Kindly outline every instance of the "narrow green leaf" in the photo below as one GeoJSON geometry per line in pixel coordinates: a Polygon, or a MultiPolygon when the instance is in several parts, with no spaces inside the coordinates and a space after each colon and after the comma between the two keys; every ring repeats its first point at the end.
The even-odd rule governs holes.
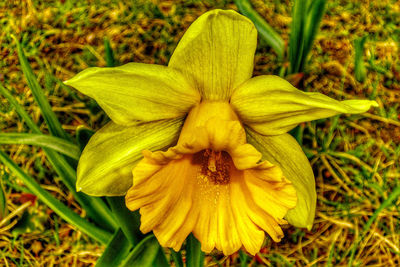
{"type": "Polygon", "coordinates": [[[204,252],[201,251],[201,245],[199,241],[192,235],[194,234],[190,234],[187,239],[186,242],[186,259],[187,267],[203,267],[204,265],[204,252]]]}
{"type": "Polygon", "coordinates": [[[158,251],[157,255],[152,265],[152,266],[163,267],[169,267],[171,266],[161,246],[158,251]]]}
{"type": "Polygon", "coordinates": [[[310,2],[309,9],[307,15],[305,33],[305,41],[302,59],[301,69],[303,69],[307,59],[308,55],[311,50],[313,43],[318,32],[323,15],[325,14],[326,0],[314,0],[310,2]]]}
{"type": "Polygon", "coordinates": [[[130,243],[122,231],[119,228],[114,234],[110,241],[107,245],[105,250],[101,256],[96,263],[96,267],[100,267],[119,266],[126,258],[129,253],[131,247],[132,247],[130,243]]]}
{"type": "Polygon", "coordinates": [[[125,197],[107,197],[107,200],[111,208],[112,213],[118,222],[120,226],[122,231],[131,245],[135,245],[139,243],[139,241],[143,238],[143,234],[139,231],[140,223],[140,216],[137,211],[133,212],[128,209],[125,204],[125,197]]]}
{"type": "Polygon", "coordinates": [[[48,148],[54,150],[70,157],[77,160],[79,159],[80,152],[78,147],[76,145],[65,140],[57,137],[40,134],[22,133],[0,133],[0,144],[24,144],[38,146],[48,148]]]}
{"type": "Polygon", "coordinates": [[[367,40],[368,35],[366,35],[362,37],[355,40],[354,39],[355,59],[354,63],[355,65],[355,76],[356,80],[360,82],[364,82],[367,74],[365,65],[363,59],[364,47],[365,43],[367,40]]]}
{"type": "Polygon", "coordinates": [[[394,200],[395,202],[400,196],[400,186],[396,186],[390,194],[387,199],[385,199],[381,205],[375,210],[373,214],[368,220],[365,224],[361,233],[353,244],[350,250],[351,251],[350,258],[348,265],[349,266],[354,266],[352,265],[356,250],[358,246],[368,232],[371,227],[373,223],[378,217],[379,214],[385,209],[389,207],[394,204],[394,200]]]}
{"type": "Polygon", "coordinates": [[[170,249],[171,255],[172,258],[174,262],[176,267],[184,267],[183,261],[182,258],[181,252],[176,252],[172,249],[170,249]]]}
{"type": "Polygon", "coordinates": [[[304,46],[304,39],[305,35],[304,34],[306,22],[307,7],[308,1],[306,0],[294,0],[294,3],[292,11],[292,21],[289,42],[289,57],[290,65],[289,74],[297,73],[301,71],[301,65],[302,57],[304,46]]]}
{"type": "Polygon", "coordinates": [[[277,54],[280,61],[284,58],[285,49],[285,45],[283,40],[279,34],[254,10],[249,0],[236,0],[234,1],[240,12],[251,20],[255,25],[260,35],[267,44],[272,47],[277,54]]]}
{"type": "Polygon", "coordinates": [[[61,124],[55,114],[52,110],[50,105],[43,91],[43,90],[39,84],[27,59],[21,45],[15,36],[12,36],[16,43],[17,47],[18,55],[22,70],[27,81],[28,85],[31,90],[34,97],[41,110],[44,119],[49,128],[50,133],[55,136],[71,141],[73,140],[64,130],[61,124]]]}
{"type": "Polygon", "coordinates": [[[38,133],[41,134],[41,132],[39,128],[33,121],[28,114],[23,108],[16,100],[8,90],[0,84],[0,92],[8,101],[15,109],[19,116],[24,120],[27,125],[34,133],[38,133]]]}
{"type": "MultiPolygon", "coordinates": [[[[53,150],[47,148],[43,148],[51,165],[77,201],[86,211],[89,217],[90,217],[100,225],[104,226],[113,231],[118,228],[118,226],[109,209],[103,201],[102,199],[88,196],[82,193],[78,193],[75,188],[76,178],[76,172],[62,156],[53,150]]],[[[18,114],[35,134],[42,134],[38,126],[33,121],[28,114],[23,108],[6,89],[0,83],[0,92],[14,107],[18,114]]]]}
{"type": "Polygon", "coordinates": [[[247,267],[248,265],[247,261],[249,257],[248,256],[243,250],[241,250],[239,251],[240,265],[242,267],[247,267]]]}
{"type": "Polygon", "coordinates": [[[153,264],[157,256],[160,249],[160,246],[156,239],[153,235],[149,235],[140,242],[129,254],[124,262],[119,266],[124,267],[144,267],[157,266],[153,264]]]}
{"type": "Polygon", "coordinates": [[[116,63],[114,58],[114,54],[112,49],[111,47],[110,40],[107,38],[104,39],[105,55],[106,63],[107,67],[115,67],[116,63]]]}
{"type": "Polygon", "coordinates": [[[8,212],[7,205],[7,200],[6,195],[3,188],[3,187],[0,179],[0,221],[6,216],[8,212]]]}
{"type": "Polygon", "coordinates": [[[86,234],[96,240],[105,245],[111,237],[111,234],[91,224],[79,216],[45,190],[31,177],[22,171],[22,169],[15,164],[4,152],[0,150],[0,161],[6,166],[20,179],[24,182],[28,189],[50,208],[63,219],[70,224],[73,225],[86,234]]]}

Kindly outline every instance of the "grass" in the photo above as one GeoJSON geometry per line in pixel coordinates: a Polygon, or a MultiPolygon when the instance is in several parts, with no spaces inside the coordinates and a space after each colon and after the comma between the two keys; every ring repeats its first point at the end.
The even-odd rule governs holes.
{"type": "MultiPolygon", "coordinates": [[[[252,265],[287,266],[345,266],[351,264],[355,266],[400,266],[400,214],[398,197],[385,202],[399,185],[400,171],[400,62],[399,53],[400,31],[400,2],[391,0],[371,1],[355,1],[334,0],[327,3],[327,12],[322,21],[321,28],[311,51],[311,58],[303,80],[297,85],[307,91],[318,91],[338,99],[368,98],[376,100],[381,106],[361,115],[341,116],[301,125],[303,132],[303,147],[312,164],[316,178],[318,196],[316,220],[313,229],[309,231],[288,226],[283,241],[277,244],[267,239],[263,250],[255,257],[238,254],[226,257],[216,253],[206,256],[205,261],[208,266],[235,266],[239,258],[247,258],[247,263],[252,265]],[[364,47],[365,80],[361,83],[354,78],[354,40],[369,35],[364,47]]],[[[132,61],[165,65],[186,28],[201,14],[212,8],[235,8],[233,1],[142,1],[122,2],[110,0],[104,1],[57,1],[45,3],[31,0],[11,3],[0,2],[0,82],[11,89],[18,102],[25,107],[41,130],[47,131],[22,74],[12,34],[19,36],[34,71],[39,78],[39,83],[45,88],[53,110],[63,123],[62,128],[73,135],[80,124],[95,131],[105,123],[105,115],[92,106],[89,99],[76,92],[71,93],[59,82],[90,66],[106,66],[104,39],[108,37],[118,65],[132,61]]],[[[0,172],[7,202],[8,219],[0,222],[0,265],[11,266],[92,265],[101,254],[104,247],[72,228],[26,191],[24,184],[1,165],[0,172]]],[[[83,211],[50,168],[43,151],[37,147],[25,145],[5,145],[1,147],[29,174],[37,178],[38,182],[66,205],[83,215],[83,211]]],[[[288,1],[252,0],[252,5],[287,42],[290,24],[291,6],[288,1]]],[[[256,55],[255,74],[277,74],[282,65],[270,48],[261,42],[256,55]]],[[[0,128],[2,132],[28,132],[28,127],[19,120],[16,113],[4,98],[0,98],[0,128]]]]}

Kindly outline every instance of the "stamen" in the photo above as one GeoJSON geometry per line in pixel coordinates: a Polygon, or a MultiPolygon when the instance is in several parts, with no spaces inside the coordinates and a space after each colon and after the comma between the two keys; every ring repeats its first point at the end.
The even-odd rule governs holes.
{"type": "Polygon", "coordinates": [[[230,173],[229,173],[231,165],[231,159],[228,153],[224,151],[215,151],[210,149],[206,149],[203,153],[203,158],[201,170],[201,174],[205,176],[212,182],[215,184],[228,184],[230,180],[230,173]]]}

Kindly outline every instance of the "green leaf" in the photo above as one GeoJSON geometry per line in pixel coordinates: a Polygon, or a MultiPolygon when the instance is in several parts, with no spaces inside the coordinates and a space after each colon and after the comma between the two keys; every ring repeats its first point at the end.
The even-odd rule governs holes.
{"type": "MultiPolygon", "coordinates": [[[[100,225],[107,227],[112,231],[118,227],[109,209],[105,204],[102,199],[98,198],[90,197],[84,194],[76,192],[75,188],[76,178],[76,172],[63,157],[56,152],[50,149],[44,147],[43,150],[44,150],[51,165],[77,201],[85,210],[92,219],[100,225]]],[[[14,107],[18,114],[35,134],[42,134],[38,126],[33,121],[28,114],[6,89],[0,83],[0,92],[10,103],[14,107]]]]}
{"type": "Polygon", "coordinates": [[[116,64],[113,51],[111,47],[110,40],[107,38],[105,38],[104,41],[105,53],[106,63],[107,67],[114,67],[116,64]]]}
{"type": "Polygon", "coordinates": [[[274,49],[278,56],[279,60],[283,59],[285,51],[285,45],[283,40],[279,34],[255,11],[251,5],[250,1],[246,0],[236,0],[234,1],[240,12],[247,17],[253,22],[257,29],[260,35],[266,43],[274,49]]]}
{"type": "Polygon", "coordinates": [[[18,114],[25,122],[30,129],[35,133],[41,134],[41,132],[39,128],[30,117],[26,111],[23,108],[14,98],[8,90],[0,84],[0,92],[8,101],[15,109],[18,114]]]}
{"type": "Polygon", "coordinates": [[[100,267],[119,266],[125,259],[129,253],[132,246],[122,231],[119,228],[114,234],[110,241],[107,245],[105,250],[101,256],[96,263],[96,267],[100,267]]]}
{"type": "Polygon", "coordinates": [[[160,250],[159,248],[158,253],[152,265],[152,266],[163,267],[169,267],[170,265],[170,264],[162,248],[160,246],[160,250]]]}
{"type": "Polygon", "coordinates": [[[57,137],[40,134],[22,133],[0,133],[0,144],[22,144],[33,145],[48,148],[54,150],[70,157],[77,160],[79,159],[80,152],[78,147],[76,145],[65,140],[57,137]]]}
{"type": "Polygon", "coordinates": [[[372,215],[364,225],[363,229],[361,233],[357,238],[350,249],[346,254],[346,256],[349,251],[351,252],[349,261],[348,266],[354,266],[352,265],[356,250],[360,243],[364,239],[366,235],[369,231],[373,223],[378,217],[379,214],[385,209],[395,204],[395,200],[396,201],[399,199],[400,195],[400,186],[396,186],[390,194],[374,212],[372,215]]]}
{"type": "Polygon", "coordinates": [[[315,0],[311,1],[305,0],[294,0],[294,3],[292,13],[292,21],[289,42],[289,59],[290,63],[289,74],[303,72],[310,52],[321,22],[322,18],[325,13],[326,0],[315,0]]]}
{"type": "Polygon", "coordinates": [[[247,254],[242,250],[239,251],[240,265],[241,267],[245,267],[249,266],[247,262],[248,258],[249,258],[247,254]]]}
{"type": "Polygon", "coordinates": [[[55,114],[52,110],[50,105],[43,91],[43,90],[39,84],[27,59],[21,45],[15,36],[12,36],[16,43],[17,47],[18,55],[22,70],[27,81],[28,85],[31,90],[34,97],[41,110],[44,119],[46,123],[49,128],[50,133],[55,136],[71,141],[73,140],[63,129],[61,124],[55,114]]]}
{"type": "Polygon", "coordinates": [[[143,238],[143,234],[139,231],[140,223],[140,216],[138,211],[133,212],[128,209],[125,204],[125,197],[107,197],[107,200],[111,208],[112,213],[118,222],[120,226],[122,231],[132,246],[137,245],[142,238],[143,238]]]}
{"type": "Polygon", "coordinates": [[[302,68],[304,68],[305,62],[309,53],[311,49],[320,25],[323,15],[325,14],[326,0],[312,0],[309,6],[310,6],[308,11],[307,13],[305,33],[305,41],[303,53],[302,58],[302,68]]]}
{"type": "Polygon", "coordinates": [[[0,182],[0,221],[4,218],[5,218],[8,212],[7,205],[7,200],[6,195],[3,188],[1,181],[0,182]]]}
{"type": "Polygon", "coordinates": [[[289,74],[297,73],[301,71],[302,59],[303,52],[304,46],[305,30],[307,9],[308,0],[295,0],[292,11],[292,21],[289,42],[289,57],[290,65],[289,74]]]}
{"type": "Polygon", "coordinates": [[[204,265],[204,252],[201,251],[201,245],[199,241],[192,235],[194,234],[190,234],[187,239],[186,242],[186,259],[187,267],[203,267],[204,265]]]}
{"type": "Polygon", "coordinates": [[[157,256],[160,249],[160,246],[154,235],[149,235],[140,242],[131,252],[127,257],[125,261],[119,266],[124,267],[141,267],[160,266],[158,265],[153,265],[154,261],[155,261],[157,256]]]}
{"type": "Polygon", "coordinates": [[[355,76],[356,80],[360,82],[364,82],[366,78],[367,73],[366,72],[366,68],[363,59],[364,47],[365,43],[367,40],[368,35],[366,35],[362,37],[355,40],[354,39],[355,59],[355,63],[354,61],[355,67],[355,76]]]}
{"type": "Polygon", "coordinates": [[[184,267],[183,261],[182,258],[181,252],[176,252],[172,249],[170,249],[171,256],[174,262],[176,267],[184,267]]]}
{"type": "Polygon", "coordinates": [[[28,189],[50,208],[63,219],[70,224],[76,227],[83,232],[89,236],[103,244],[106,244],[111,237],[109,233],[99,228],[88,222],[75,213],[45,190],[37,183],[36,183],[34,179],[28,175],[9,158],[4,152],[0,150],[0,161],[6,166],[20,179],[24,182],[28,189]]]}

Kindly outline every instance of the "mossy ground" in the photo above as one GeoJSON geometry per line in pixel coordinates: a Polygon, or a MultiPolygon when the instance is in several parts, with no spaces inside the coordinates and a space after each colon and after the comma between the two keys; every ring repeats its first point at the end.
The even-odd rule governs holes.
{"type": "MultiPolygon", "coordinates": [[[[393,0],[368,1],[330,0],[327,5],[327,12],[323,19],[304,78],[298,86],[307,91],[321,92],[337,99],[367,98],[376,100],[380,105],[365,114],[337,117],[301,125],[304,130],[302,143],[315,171],[318,196],[316,220],[312,231],[287,226],[285,230],[286,236],[281,243],[274,243],[268,239],[260,253],[249,261],[251,265],[287,266],[348,265],[351,249],[357,244],[353,264],[357,266],[400,266],[400,200],[396,200],[393,206],[381,211],[370,227],[365,226],[366,222],[399,183],[400,173],[400,58],[399,54],[400,30],[400,2],[393,0]],[[359,83],[354,77],[354,39],[368,35],[364,58],[368,71],[365,83],[359,83]],[[355,242],[362,235],[361,243],[355,242]]],[[[104,51],[104,37],[110,40],[118,65],[133,61],[165,65],[186,28],[202,13],[213,8],[237,9],[231,1],[116,1],[112,0],[98,1],[48,1],[28,0],[24,1],[1,1],[0,6],[0,82],[8,88],[46,133],[46,127],[22,74],[11,33],[19,37],[35,72],[64,128],[73,134],[80,124],[96,130],[104,124],[105,116],[101,111],[90,108],[88,98],[60,86],[59,80],[65,80],[89,66],[105,66],[104,51]]],[[[3,186],[6,193],[8,214],[16,214],[8,221],[0,223],[0,265],[11,266],[85,266],[94,264],[104,248],[72,228],[41,203],[36,201],[31,206],[27,201],[34,200],[21,182],[0,165],[3,186]]],[[[31,174],[49,191],[80,214],[85,214],[51,170],[42,149],[23,145],[2,146],[23,169],[31,174]]],[[[254,7],[287,41],[291,19],[291,1],[252,0],[254,7]]],[[[255,74],[276,74],[283,63],[278,61],[274,52],[261,41],[256,55],[255,74]]],[[[0,130],[6,132],[29,132],[27,128],[4,98],[0,96],[0,130]]],[[[239,257],[238,253],[227,258],[217,253],[205,257],[207,266],[236,266],[239,257]]]]}

